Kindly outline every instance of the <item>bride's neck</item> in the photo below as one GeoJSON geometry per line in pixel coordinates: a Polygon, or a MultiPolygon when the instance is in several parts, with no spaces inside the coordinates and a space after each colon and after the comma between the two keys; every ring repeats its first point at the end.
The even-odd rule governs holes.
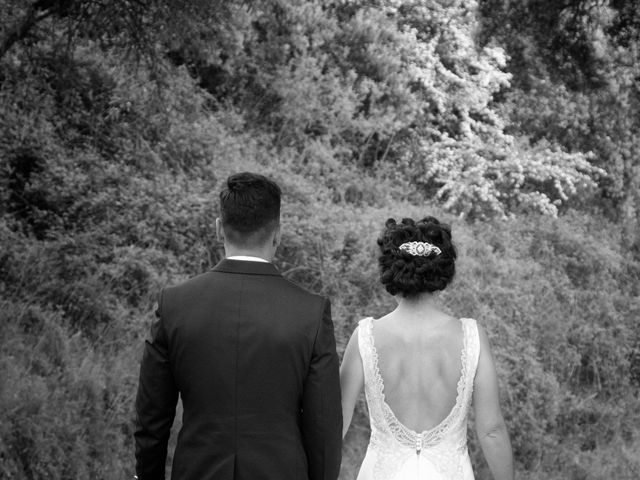
{"type": "Polygon", "coordinates": [[[424,317],[432,316],[428,314],[440,313],[440,309],[436,303],[436,296],[432,293],[426,292],[414,297],[397,297],[398,305],[394,313],[401,317],[408,319],[408,320],[414,318],[424,321],[424,317]]]}

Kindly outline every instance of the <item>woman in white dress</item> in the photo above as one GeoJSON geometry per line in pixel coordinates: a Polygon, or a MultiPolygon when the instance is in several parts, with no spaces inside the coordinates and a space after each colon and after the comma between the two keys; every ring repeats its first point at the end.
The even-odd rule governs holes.
{"type": "Polygon", "coordinates": [[[378,241],[381,251],[379,258],[381,281],[398,302],[397,308],[379,319],[366,318],[360,321],[347,346],[341,367],[342,403],[345,435],[351,422],[357,397],[364,386],[371,424],[371,439],[356,480],[473,480],[474,476],[467,449],[467,416],[470,405],[474,405],[476,430],[482,450],[495,480],[514,480],[514,471],[510,440],[499,404],[497,377],[487,336],[472,318],[456,319],[440,311],[435,305],[433,292],[442,290],[454,279],[456,251],[452,243],[450,227],[430,216],[417,222],[406,218],[399,224],[392,219],[387,220],[384,231],[378,241]]]}

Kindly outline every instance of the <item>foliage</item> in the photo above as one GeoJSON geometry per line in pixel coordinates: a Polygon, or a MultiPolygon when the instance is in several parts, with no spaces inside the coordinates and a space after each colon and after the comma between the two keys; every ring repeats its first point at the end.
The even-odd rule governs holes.
{"type": "MultiPolygon", "coordinates": [[[[214,238],[215,198],[222,182],[232,171],[258,170],[276,179],[284,189],[283,242],[275,263],[290,280],[331,297],[340,353],[361,316],[379,316],[394,305],[377,280],[375,239],[386,217],[435,215],[451,223],[460,253],[457,281],[440,298],[452,314],[476,317],[488,330],[498,365],[504,409],[514,443],[519,477],[531,479],[637,478],[639,437],[640,337],[634,323],[640,313],[640,261],[626,237],[636,158],[634,69],[622,60],[637,40],[637,17],[619,1],[608,6],[618,12],[600,27],[612,71],[591,69],[607,82],[568,81],[576,67],[561,68],[544,54],[537,63],[513,36],[480,46],[474,1],[420,2],[225,2],[225,10],[202,12],[203,2],[157,2],[134,24],[145,42],[107,25],[116,19],[96,16],[101,8],[133,8],[134,2],[35,2],[43,16],[0,57],[0,426],[0,476],[11,478],[121,478],[133,472],[132,423],[138,361],[159,287],[209,269],[224,253],[214,238]],[[606,213],[592,207],[603,202],[592,194],[594,181],[609,201],[606,213]],[[128,48],[148,56],[147,64],[121,54],[128,48]],[[612,32],[617,21],[625,28],[612,32]]],[[[361,402],[345,446],[342,479],[353,476],[367,440],[366,410],[361,402]]],[[[5,1],[2,36],[26,14],[27,2],[5,1]]],[[[472,434],[471,451],[478,478],[487,478],[487,470],[472,434]]],[[[493,21],[521,18],[496,7],[493,21]]],[[[544,3],[522,2],[542,15],[544,3]]],[[[566,36],[564,22],[549,27],[566,36]]],[[[552,55],[537,36],[537,48],[552,55]]]]}
{"type": "Polygon", "coordinates": [[[571,152],[593,152],[591,163],[607,172],[598,181],[600,193],[596,198],[597,205],[613,218],[619,218],[624,228],[624,243],[634,249],[640,227],[640,179],[639,146],[636,132],[640,126],[640,92],[637,87],[640,61],[640,37],[638,33],[638,10],[634,2],[577,0],[572,2],[535,1],[513,2],[484,0],[479,3],[484,14],[482,22],[482,41],[499,41],[506,49],[509,56],[514,88],[506,95],[503,110],[511,122],[510,130],[515,133],[546,140],[571,152]]]}
{"type": "Polygon", "coordinates": [[[275,145],[293,148],[308,156],[310,140],[328,145],[331,157],[369,169],[395,169],[415,180],[424,196],[439,195],[451,211],[473,217],[501,216],[520,209],[556,214],[558,206],[575,196],[588,195],[588,189],[595,186],[593,177],[604,172],[589,165],[589,150],[568,152],[558,145],[531,141],[525,136],[515,137],[505,131],[504,120],[492,103],[494,95],[510,84],[502,48],[492,45],[479,48],[473,39],[478,22],[473,1],[440,2],[354,2],[339,4],[301,1],[283,3],[256,2],[216,35],[217,49],[213,52],[196,40],[207,32],[195,29],[191,38],[171,51],[175,63],[187,65],[190,72],[219,100],[230,101],[248,111],[249,125],[273,133],[275,145]],[[510,178],[515,167],[517,179],[510,178]]]}

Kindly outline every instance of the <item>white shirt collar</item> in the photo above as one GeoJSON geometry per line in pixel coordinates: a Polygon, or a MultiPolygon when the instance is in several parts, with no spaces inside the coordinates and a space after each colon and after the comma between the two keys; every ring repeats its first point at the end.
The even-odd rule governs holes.
{"type": "Polygon", "coordinates": [[[234,256],[227,257],[227,259],[232,260],[249,261],[267,263],[271,263],[266,260],[262,258],[253,256],[238,255],[234,256]]]}

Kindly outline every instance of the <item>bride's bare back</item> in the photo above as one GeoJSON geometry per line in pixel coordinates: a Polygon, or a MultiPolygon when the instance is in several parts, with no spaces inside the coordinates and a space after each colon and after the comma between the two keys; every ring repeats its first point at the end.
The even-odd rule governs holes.
{"type": "Polygon", "coordinates": [[[378,355],[378,366],[384,385],[385,400],[399,421],[412,430],[419,432],[431,429],[441,423],[451,411],[456,402],[458,384],[461,374],[461,356],[463,345],[463,333],[460,321],[444,314],[419,322],[399,318],[393,313],[373,322],[374,345],[378,355]]]}

